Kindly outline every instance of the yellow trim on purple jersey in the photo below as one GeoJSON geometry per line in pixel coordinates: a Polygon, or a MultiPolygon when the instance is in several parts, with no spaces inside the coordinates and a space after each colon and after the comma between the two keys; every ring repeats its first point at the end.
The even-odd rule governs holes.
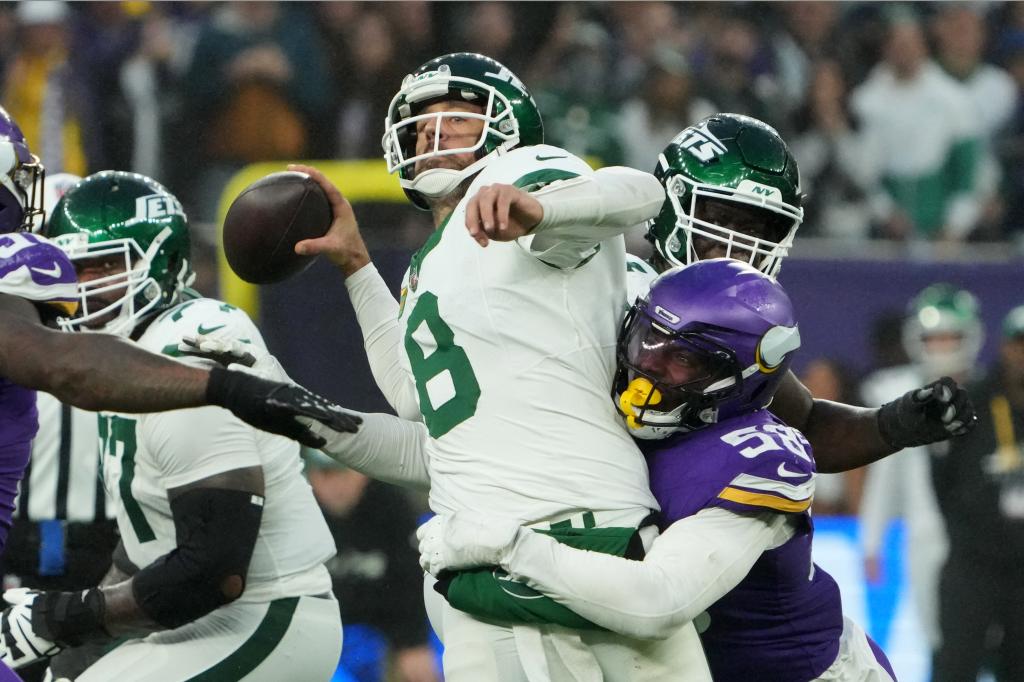
{"type": "Polygon", "coordinates": [[[762,493],[754,493],[731,487],[726,487],[719,493],[718,498],[741,504],[764,507],[783,512],[804,512],[810,507],[813,497],[798,501],[788,499],[774,495],[762,493]]]}

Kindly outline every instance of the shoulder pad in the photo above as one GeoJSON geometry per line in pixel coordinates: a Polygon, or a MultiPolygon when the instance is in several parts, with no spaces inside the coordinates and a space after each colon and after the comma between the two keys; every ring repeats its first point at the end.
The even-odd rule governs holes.
{"type": "Polygon", "coordinates": [[[235,306],[214,299],[200,298],[182,302],[162,313],[147,329],[137,343],[151,351],[179,357],[178,345],[183,336],[203,335],[208,337],[229,339],[253,344],[256,348],[265,352],[266,348],[260,332],[245,312],[235,306]]]}
{"type": "Polygon", "coordinates": [[[65,252],[47,239],[31,233],[18,232],[0,235],[0,293],[11,295],[55,307],[65,314],[73,314],[77,310],[79,302],[75,269],[65,252]]]}
{"type": "Polygon", "coordinates": [[[627,272],[631,272],[642,273],[648,275],[654,279],[658,274],[648,261],[634,254],[626,252],[626,266],[627,272]]]}
{"type": "Polygon", "coordinates": [[[632,306],[637,300],[646,296],[649,291],[651,282],[657,277],[657,273],[647,261],[627,252],[626,257],[626,274],[627,306],[632,306]]]}
{"type": "Polygon", "coordinates": [[[728,484],[718,493],[717,504],[735,511],[762,511],[769,510],[792,513],[804,512],[811,506],[816,476],[816,469],[810,446],[801,432],[778,421],[764,409],[753,414],[724,422],[716,432],[717,439],[723,446],[730,478],[728,484]]]}
{"type": "Polygon", "coordinates": [[[512,184],[526,191],[535,191],[553,182],[591,174],[592,170],[583,160],[563,149],[548,145],[535,145],[515,149],[497,157],[487,165],[473,184],[479,186],[497,183],[512,184]]]}

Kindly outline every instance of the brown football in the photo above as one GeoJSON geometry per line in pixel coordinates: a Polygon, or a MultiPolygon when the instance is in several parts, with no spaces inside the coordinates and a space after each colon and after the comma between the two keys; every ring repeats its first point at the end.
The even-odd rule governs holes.
{"type": "Polygon", "coordinates": [[[294,251],[294,244],[305,239],[320,237],[327,232],[332,221],[332,211],[325,193],[313,178],[303,172],[285,171],[271,174],[253,183],[243,190],[232,203],[225,218],[223,229],[223,248],[230,267],[241,279],[254,284],[266,284],[280,281],[300,272],[311,264],[314,257],[297,255],[294,251]]]}

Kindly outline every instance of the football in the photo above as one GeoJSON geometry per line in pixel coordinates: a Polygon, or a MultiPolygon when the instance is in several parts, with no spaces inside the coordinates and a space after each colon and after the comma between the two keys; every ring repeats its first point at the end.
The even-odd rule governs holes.
{"type": "Polygon", "coordinates": [[[323,236],[328,230],[332,221],[332,210],[325,193],[316,181],[304,172],[285,171],[271,174],[247,186],[232,203],[226,215],[223,227],[222,240],[225,256],[231,268],[241,279],[254,284],[267,284],[283,280],[300,272],[312,263],[314,256],[301,256],[295,253],[294,246],[299,241],[323,236]]]}

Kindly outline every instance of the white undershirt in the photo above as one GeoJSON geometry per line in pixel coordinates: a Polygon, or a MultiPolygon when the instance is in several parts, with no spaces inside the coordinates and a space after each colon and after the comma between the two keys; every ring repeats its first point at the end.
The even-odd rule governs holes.
{"type": "Polygon", "coordinates": [[[363,336],[365,349],[373,377],[388,402],[401,418],[417,421],[422,419],[414,385],[398,362],[402,336],[399,324],[399,303],[393,296],[374,265],[369,263],[345,279],[345,283],[363,336]]]}
{"type": "Polygon", "coordinates": [[[424,424],[403,419],[392,415],[375,413],[371,414],[348,411],[359,416],[364,420],[357,433],[340,433],[314,420],[302,420],[310,426],[312,431],[325,438],[327,442],[321,450],[336,460],[357,471],[372,478],[393,484],[425,491],[430,487],[429,469],[423,445],[429,435],[424,424]]]}

